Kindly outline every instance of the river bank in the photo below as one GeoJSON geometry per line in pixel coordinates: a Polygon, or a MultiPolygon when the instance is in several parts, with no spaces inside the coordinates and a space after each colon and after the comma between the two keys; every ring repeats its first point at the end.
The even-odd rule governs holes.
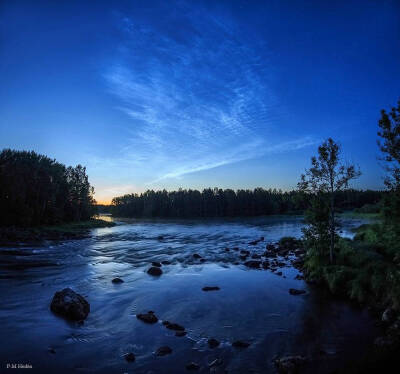
{"type": "Polygon", "coordinates": [[[0,246],[14,246],[35,244],[48,240],[66,240],[81,239],[90,236],[90,230],[97,228],[111,227],[115,225],[115,223],[111,221],[107,221],[103,219],[94,218],[89,220],[77,222],[65,223],[58,225],[30,227],[19,227],[15,226],[5,227],[0,227],[0,246]]]}

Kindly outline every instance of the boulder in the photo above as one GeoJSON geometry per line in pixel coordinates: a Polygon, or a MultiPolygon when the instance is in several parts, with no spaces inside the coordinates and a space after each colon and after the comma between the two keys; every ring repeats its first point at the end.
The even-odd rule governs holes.
{"type": "Polygon", "coordinates": [[[239,340],[232,342],[232,346],[236,348],[246,348],[250,346],[250,343],[239,340]]]}
{"type": "Polygon", "coordinates": [[[153,324],[158,322],[158,318],[157,317],[154,313],[155,312],[149,311],[148,313],[138,314],[136,316],[138,319],[146,323],[153,324]]]}
{"type": "Polygon", "coordinates": [[[247,267],[257,269],[260,267],[261,263],[261,261],[253,260],[251,260],[246,262],[243,264],[247,267]]]}
{"type": "Polygon", "coordinates": [[[282,237],[279,241],[279,245],[280,249],[291,250],[298,249],[301,245],[301,241],[293,237],[282,237]]]}
{"type": "Polygon", "coordinates": [[[221,343],[217,340],[213,338],[209,338],[211,339],[208,339],[208,346],[211,348],[215,348],[219,346],[220,344],[221,343]]]}
{"type": "Polygon", "coordinates": [[[50,308],[54,313],[64,317],[71,320],[80,321],[84,320],[88,315],[90,311],[90,306],[84,297],[76,293],[70,288],[66,288],[61,291],[56,292],[53,298],[51,303],[50,308]]]}
{"type": "Polygon", "coordinates": [[[159,262],[152,262],[152,266],[156,267],[160,267],[159,268],[163,265],[159,262]]]}
{"type": "Polygon", "coordinates": [[[159,356],[164,356],[168,354],[171,354],[172,353],[172,349],[168,346],[163,346],[159,348],[158,348],[156,352],[156,355],[159,356]]]}
{"type": "Polygon", "coordinates": [[[117,277],[117,278],[112,279],[112,283],[116,284],[120,284],[125,282],[120,278],[117,277]]]}
{"type": "Polygon", "coordinates": [[[198,259],[202,258],[202,256],[198,255],[200,254],[194,253],[193,256],[193,258],[198,259]]]}
{"type": "Polygon", "coordinates": [[[220,287],[216,286],[206,286],[201,289],[204,291],[216,291],[220,290],[220,287]]]}
{"type": "Polygon", "coordinates": [[[299,355],[297,356],[289,356],[274,360],[276,366],[279,373],[286,374],[294,374],[298,372],[300,367],[305,364],[307,360],[305,357],[299,355]]]}
{"type": "Polygon", "coordinates": [[[178,331],[184,331],[185,329],[184,327],[176,323],[172,323],[168,321],[162,321],[163,325],[167,328],[171,330],[178,331]]]}
{"type": "Polygon", "coordinates": [[[307,292],[305,290],[301,290],[292,288],[289,289],[289,294],[293,295],[297,295],[304,294],[307,292]]]}
{"type": "Polygon", "coordinates": [[[147,272],[149,275],[156,276],[160,276],[162,274],[162,270],[158,267],[153,266],[149,268],[147,272]]]}

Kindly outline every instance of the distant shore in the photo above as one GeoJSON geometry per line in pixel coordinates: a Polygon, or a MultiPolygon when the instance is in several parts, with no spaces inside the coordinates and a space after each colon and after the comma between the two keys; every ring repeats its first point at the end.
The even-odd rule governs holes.
{"type": "Polygon", "coordinates": [[[19,227],[13,226],[0,228],[0,246],[32,244],[39,243],[46,240],[60,240],[79,239],[88,237],[91,229],[116,226],[114,222],[106,221],[102,219],[93,218],[93,219],[78,222],[64,223],[58,225],[30,227],[19,227]]]}

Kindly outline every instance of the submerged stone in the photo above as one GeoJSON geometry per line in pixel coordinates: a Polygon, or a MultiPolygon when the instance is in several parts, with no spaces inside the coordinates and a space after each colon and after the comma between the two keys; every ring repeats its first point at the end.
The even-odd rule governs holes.
{"type": "Polygon", "coordinates": [[[160,276],[162,274],[162,270],[158,267],[153,266],[148,269],[147,273],[153,276],[160,276]]]}
{"type": "Polygon", "coordinates": [[[158,319],[154,313],[155,312],[149,311],[148,313],[138,314],[136,316],[138,319],[146,323],[153,324],[158,322],[158,319]]]}
{"type": "Polygon", "coordinates": [[[252,268],[256,268],[258,269],[260,267],[261,263],[261,261],[251,260],[246,262],[243,264],[247,267],[252,268]]]}
{"type": "Polygon", "coordinates": [[[159,356],[166,356],[164,355],[170,354],[172,353],[172,349],[168,346],[164,346],[160,347],[156,352],[156,355],[159,356]]]}
{"type": "Polygon", "coordinates": [[[250,343],[239,340],[232,342],[232,346],[236,348],[246,348],[250,346],[250,343]]]}
{"type": "Polygon", "coordinates": [[[201,289],[204,291],[215,291],[220,290],[220,287],[216,286],[206,286],[201,289]]]}
{"type": "Polygon", "coordinates": [[[135,360],[135,355],[131,352],[126,354],[125,353],[124,357],[127,362],[134,362],[135,360]]]}
{"type": "Polygon", "coordinates": [[[120,284],[125,282],[120,278],[118,277],[113,279],[112,278],[112,283],[116,284],[120,284]]]}
{"type": "Polygon", "coordinates": [[[185,329],[184,327],[176,323],[172,323],[168,321],[163,321],[163,325],[167,328],[171,330],[180,331],[184,331],[185,329]]]}
{"type": "Polygon", "coordinates": [[[211,348],[215,348],[219,346],[220,344],[221,343],[217,340],[213,338],[209,338],[211,339],[208,339],[208,346],[211,348]]]}
{"type": "Polygon", "coordinates": [[[175,336],[179,337],[183,337],[186,336],[187,332],[185,331],[176,331],[175,336]]]}
{"type": "Polygon", "coordinates": [[[298,295],[306,293],[306,291],[305,290],[301,290],[292,288],[289,289],[289,294],[294,295],[298,295]]]}

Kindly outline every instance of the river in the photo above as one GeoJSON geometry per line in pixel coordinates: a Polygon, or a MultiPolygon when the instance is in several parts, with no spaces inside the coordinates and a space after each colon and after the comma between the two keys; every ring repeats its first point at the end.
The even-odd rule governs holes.
{"type": "MultiPolygon", "coordinates": [[[[311,358],[302,371],[308,373],[345,372],[366,355],[378,331],[367,311],[331,297],[321,290],[307,285],[304,281],[295,279],[298,271],[288,264],[281,269],[282,277],[268,270],[255,270],[244,267],[234,246],[262,254],[267,243],[275,242],[284,236],[301,236],[302,217],[277,216],[247,219],[217,220],[118,220],[115,227],[92,230],[90,238],[32,247],[0,248],[0,329],[1,341],[0,354],[1,372],[14,372],[5,369],[7,364],[24,364],[32,366],[28,373],[187,373],[185,365],[192,361],[200,365],[199,373],[210,373],[209,364],[218,358],[220,363],[215,372],[244,373],[275,373],[273,358],[298,354],[311,358]],[[52,313],[48,307],[55,292],[69,286],[89,300],[91,312],[83,324],[68,322],[52,313]],[[180,338],[161,324],[164,319],[186,327],[187,335],[180,338]],[[162,266],[163,274],[158,278],[145,273],[153,261],[167,261],[171,264],[162,266]],[[153,310],[160,320],[156,325],[146,324],[136,318],[136,314],[153,310]],[[167,345],[172,348],[172,354],[161,357],[154,355],[157,348],[167,345]],[[238,339],[252,343],[247,349],[233,348],[231,342],[238,339]],[[221,341],[220,347],[210,349],[206,343],[210,337],[221,341]],[[289,288],[308,290],[305,295],[294,296],[289,294],[289,288]],[[126,352],[134,352],[136,361],[130,364],[123,358],[126,352]],[[218,286],[221,290],[210,292],[202,291],[203,286],[218,286]],[[266,239],[253,247],[248,242],[261,237],[266,239]],[[113,284],[111,279],[121,277],[125,283],[113,284]],[[199,254],[204,260],[193,258],[194,253],[199,254]]],[[[365,221],[347,219],[342,222],[342,236],[352,237],[352,229],[365,221]]]]}

